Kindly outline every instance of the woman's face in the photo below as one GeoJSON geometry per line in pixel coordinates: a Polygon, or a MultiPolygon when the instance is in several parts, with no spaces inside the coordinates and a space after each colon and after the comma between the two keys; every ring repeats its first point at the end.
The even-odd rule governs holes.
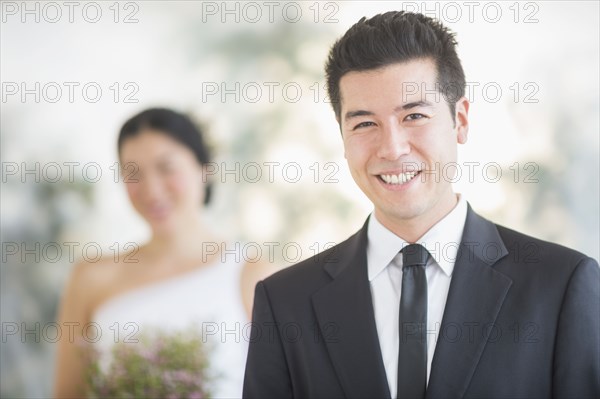
{"type": "Polygon", "coordinates": [[[121,173],[127,189],[128,195],[134,207],[149,223],[155,234],[168,234],[173,232],[197,213],[204,200],[204,193],[203,170],[192,151],[184,145],[160,131],[146,130],[125,140],[120,149],[121,173]]]}

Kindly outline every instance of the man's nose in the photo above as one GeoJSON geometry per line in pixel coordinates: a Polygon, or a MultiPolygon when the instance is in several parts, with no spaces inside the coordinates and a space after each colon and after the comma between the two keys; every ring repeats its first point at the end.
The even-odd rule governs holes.
{"type": "Polygon", "coordinates": [[[407,133],[396,121],[383,126],[382,130],[380,132],[377,155],[380,158],[394,161],[407,154],[410,152],[410,144],[407,133]]]}

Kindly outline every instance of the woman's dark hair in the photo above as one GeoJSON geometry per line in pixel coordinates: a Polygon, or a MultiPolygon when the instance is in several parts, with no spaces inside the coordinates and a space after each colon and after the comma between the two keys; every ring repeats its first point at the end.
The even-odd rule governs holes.
{"type": "Polygon", "coordinates": [[[421,14],[402,11],[391,11],[368,18],[364,17],[351,27],[331,48],[326,65],[326,73],[328,93],[337,119],[341,121],[341,108],[339,86],[341,77],[350,71],[365,71],[422,58],[431,58],[436,66],[438,91],[440,91],[449,105],[453,119],[456,102],[464,95],[466,83],[463,68],[456,52],[455,34],[436,20],[421,14]]]}
{"type": "MultiPolygon", "coordinates": [[[[152,130],[166,135],[174,139],[188,148],[194,153],[198,162],[202,165],[210,162],[210,155],[209,150],[204,142],[202,134],[200,130],[187,115],[165,108],[152,108],[143,111],[127,120],[122,127],[119,133],[118,142],[118,151],[120,156],[123,143],[129,138],[133,137],[145,130],[152,130]]],[[[205,189],[204,204],[208,204],[210,200],[212,190],[212,186],[211,182],[206,182],[205,189]]]]}

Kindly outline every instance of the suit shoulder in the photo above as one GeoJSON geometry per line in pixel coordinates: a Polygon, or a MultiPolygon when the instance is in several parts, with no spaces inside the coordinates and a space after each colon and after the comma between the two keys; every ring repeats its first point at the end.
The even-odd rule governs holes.
{"type": "Polygon", "coordinates": [[[264,282],[267,285],[274,285],[290,283],[298,283],[304,280],[319,278],[324,272],[323,267],[332,257],[337,251],[336,247],[338,247],[342,244],[337,244],[337,245],[311,257],[290,266],[273,274],[265,279],[264,282]]]}
{"type": "Polygon", "coordinates": [[[331,281],[331,277],[325,269],[325,264],[344,262],[348,261],[344,257],[347,248],[350,244],[351,240],[355,239],[358,232],[356,234],[342,242],[326,250],[277,272],[265,279],[263,283],[267,289],[276,288],[286,288],[302,286],[305,287],[319,287],[325,283],[331,281]]]}
{"type": "Polygon", "coordinates": [[[543,240],[514,230],[501,225],[496,225],[497,229],[509,252],[512,252],[517,258],[527,262],[527,260],[539,262],[546,264],[558,264],[575,266],[582,262],[588,262],[597,266],[599,265],[594,259],[574,249],[552,242],[543,240]]]}

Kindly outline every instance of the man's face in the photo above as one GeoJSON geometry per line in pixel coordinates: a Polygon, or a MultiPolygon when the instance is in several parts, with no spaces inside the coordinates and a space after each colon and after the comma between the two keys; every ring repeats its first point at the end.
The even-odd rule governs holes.
{"type": "Polygon", "coordinates": [[[347,73],[340,79],[341,108],[340,123],[344,142],[345,154],[352,176],[358,185],[374,204],[376,218],[388,228],[408,223],[435,223],[451,210],[456,202],[450,182],[454,168],[443,166],[457,160],[457,144],[466,142],[468,127],[467,120],[468,102],[464,97],[457,102],[454,122],[448,105],[444,98],[436,89],[436,68],[434,62],[428,59],[418,59],[373,70],[347,73]]]}

